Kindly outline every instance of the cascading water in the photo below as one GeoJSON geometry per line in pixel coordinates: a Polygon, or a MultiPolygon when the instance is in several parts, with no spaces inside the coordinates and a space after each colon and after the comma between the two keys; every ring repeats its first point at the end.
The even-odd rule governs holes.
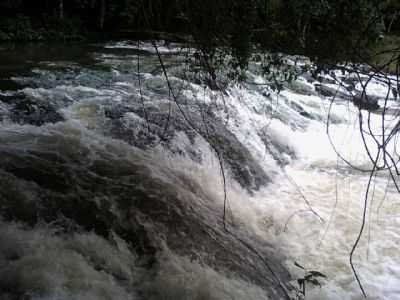
{"type": "MultiPolygon", "coordinates": [[[[184,76],[178,49],[161,48],[178,103],[173,100],[152,45],[120,42],[84,47],[84,52],[88,57],[60,55],[53,62],[41,57],[27,63],[27,70],[10,68],[1,79],[0,94],[0,201],[2,216],[0,230],[0,292],[3,299],[130,299],[285,299],[287,294],[295,295],[296,279],[304,277],[304,271],[294,263],[327,275],[327,279],[320,279],[321,287],[306,286],[306,299],[362,299],[349,264],[349,253],[360,228],[368,175],[350,168],[338,158],[326,134],[326,123],[329,112],[331,138],[338,151],[347,159],[358,166],[368,168],[369,164],[357,126],[357,109],[348,101],[332,101],[316,92],[322,88],[301,77],[278,94],[270,90],[256,71],[250,73],[247,87],[232,86],[223,94],[204,87],[184,76]],[[226,227],[222,221],[224,202],[224,185],[220,162],[224,168],[227,204],[226,227]]],[[[400,262],[396,252],[400,242],[397,194],[386,174],[376,176],[367,213],[367,226],[353,260],[370,299],[400,299],[400,262]]],[[[367,92],[383,98],[388,90],[378,82],[372,82],[367,92]]],[[[379,127],[379,115],[372,115],[372,124],[379,127]]],[[[338,85],[324,84],[325,94],[338,85]]]]}

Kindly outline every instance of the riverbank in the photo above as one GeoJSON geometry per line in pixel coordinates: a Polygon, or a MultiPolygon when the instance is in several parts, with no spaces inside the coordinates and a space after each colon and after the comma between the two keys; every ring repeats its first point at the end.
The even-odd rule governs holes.
{"type": "MultiPolygon", "coordinates": [[[[14,17],[4,17],[0,18],[0,44],[9,43],[33,43],[31,42],[39,43],[48,42],[71,41],[71,42],[92,40],[95,41],[108,39],[117,38],[121,35],[126,35],[127,33],[123,31],[100,30],[92,27],[84,23],[80,18],[68,17],[62,19],[55,17],[44,16],[40,17],[31,17],[20,14],[14,17]]],[[[142,39],[150,34],[136,32],[135,34],[130,32],[132,38],[142,39]]]]}
{"type": "Polygon", "coordinates": [[[78,19],[74,18],[68,18],[60,19],[53,17],[32,18],[24,15],[18,15],[15,17],[3,17],[0,22],[0,42],[31,42],[73,40],[82,40],[88,37],[91,33],[82,26],[82,22],[78,19]]]}

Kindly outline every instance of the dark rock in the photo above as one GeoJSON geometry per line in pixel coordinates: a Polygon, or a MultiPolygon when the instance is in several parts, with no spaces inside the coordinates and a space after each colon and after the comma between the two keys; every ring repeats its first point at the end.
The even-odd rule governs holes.
{"type": "Polygon", "coordinates": [[[324,76],[318,76],[317,78],[317,82],[318,81],[322,83],[335,84],[337,84],[337,81],[335,79],[326,77],[324,76]]]}
{"type": "Polygon", "coordinates": [[[392,87],[392,93],[394,98],[397,99],[399,93],[397,88],[396,87],[392,87]]]}
{"type": "Polygon", "coordinates": [[[58,111],[58,106],[61,106],[57,103],[53,103],[50,98],[48,102],[30,98],[26,96],[26,94],[22,92],[13,92],[9,91],[11,92],[0,93],[0,101],[4,103],[8,106],[8,117],[14,122],[22,124],[30,124],[38,126],[48,123],[54,123],[65,120],[64,118],[58,111]]]}
{"type": "Polygon", "coordinates": [[[220,153],[223,160],[229,167],[235,180],[250,193],[271,182],[271,180],[253,157],[247,148],[242,145],[233,134],[226,129],[223,125],[224,124],[213,121],[213,124],[208,127],[212,128],[209,131],[208,139],[211,145],[220,153]]]}
{"type": "Polygon", "coordinates": [[[300,115],[309,119],[315,119],[311,114],[306,111],[305,111],[303,107],[297,103],[293,101],[286,100],[286,102],[289,106],[300,114],[300,115]]]}
{"type": "Polygon", "coordinates": [[[342,82],[344,82],[346,84],[355,88],[356,84],[359,83],[359,78],[355,77],[351,77],[347,76],[341,78],[342,82]]]}
{"type": "Polygon", "coordinates": [[[287,158],[295,159],[296,157],[294,150],[289,148],[288,145],[281,144],[275,139],[271,138],[266,131],[259,134],[262,140],[265,145],[266,149],[272,156],[277,163],[282,167],[290,163],[291,162],[287,158]]]}
{"type": "Polygon", "coordinates": [[[311,119],[315,119],[311,114],[305,111],[298,112],[301,113],[299,114],[306,118],[311,119]]]}
{"type": "Polygon", "coordinates": [[[315,95],[317,94],[314,89],[314,88],[307,85],[301,82],[297,81],[290,82],[292,83],[287,84],[287,88],[288,88],[298,94],[310,96],[311,95],[315,95]]]}
{"type": "Polygon", "coordinates": [[[64,117],[58,112],[56,108],[51,105],[36,101],[26,98],[23,99],[19,99],[13,106],[12,112],[10,117],[12,121],[22,124],[29,124],[33,125],[40,126],[47,123],[54,123],[59,122],[64,120],[64,117]]]}
{"type": "Polygon", "coordinates": [[[363,110],[371,111],[378,110],[380,107],[378,103],[379,97],[368,95],[364,93],[357,93],[352,99],[353,103],[360,109],[363,110]]]}
{"type": "Polygon", "coordinates": [[[263,170],[255,160],[247,148],[227,129],[225,125],[206,108],[200,108],[203,112],[201,117],[197,111],[188,111],[185,118],[175,107],[170,114],[167,108],[163,109],[162,106],[149,106],[146,109],[140,108],[115,107],[112,112],[105,112],[110,119],[109,134],[116,138],[123,140],[142,149],[146,149],[161,144],[172,152],[184,155],[188,154],[193,160],[197,162],[201,161],[201,154],[196,149],[195,138],[200,135],[208,142],[213,149],[218,152],[231,171],[234,178],[244,188],[250,192],[257,190],[270,182],[270,178],[263,170]],[[181,149],[172,142],[177,132],[184,132],[193,146],[189,149],[181,149]],[[141,121],[135,121],[135,123],[127,125],[122,118],[126,112],[131,112],[142,118],[141,121]]]}
{"type": "Polygon", "coordinates": [[[7,91],[4,93],[0,93],[0,101],[5,103],[10,104],[23,100],[25,97],[25,95],[21,92],[7,92],[7,91]]]}
{"type": "Polygon", "coordinates": [[[303,77],[308,83],[312,83],[317,80],[313,77],[313,76],[311,72],[306,72],[302,74],[301,77],[303,77]]]}
{"type": "Polygon", "coordinates": [[[315,84],[315,87],[318,93],[319,93],[323,96],[328,97],[333,97],[345,99],[350,99],[352,95],[350,94],[352,93],[346,93],[338,89],[338,87],[331,87],[321,84],[315,84]]]}

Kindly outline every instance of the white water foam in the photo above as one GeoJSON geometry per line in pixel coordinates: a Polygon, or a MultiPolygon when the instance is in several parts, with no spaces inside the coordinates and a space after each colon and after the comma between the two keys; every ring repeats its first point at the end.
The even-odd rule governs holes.
{"type": "MultiPolygon", "coordinates": [[[[227,187],[229,209],[233,216],[235,226],[276,246],[287,256],[286,265],[297,278],[303,277],[305,273],[294,265],[295,261],[310,270],[318,270],[329,277],[321,281],[322,288],[307,286],[307,299],[361,299],[361,293],[350,269],[349,254],[360,228],[368,174],[358,173],[347,166],[335,155],[326,133],[326,124],[330,101],[317,96],[306,96],[287,91],[266,98],[261,92],[233,86],[224,98],[215,93],[192,84],[193,90],[184,91],[186,96],[190,95],[207,103],[218,102],[223,109],[216,112],[227,122],[227,126],[273,179],[273,183],[251,196],[234,181],[227,169],[227,187]],[[267,149],[261,135],[267,135],[282,152],[288,164],[283,170],[267,149]],[[292,106],[301,106],[313,119],[302,116],[292,106]]],[[[33,295],[38,299],[135,299],[137,291],[131,289],[147,272],[135,266],[136,257],[117,243],[117,247],[91,234],[76,235],[70,240],[57,236],[47,228],[37,227],[31,230],[25,229],[16,224],[3,224],[0,236],[5,242],[0,245],[9,245],[24,258],[11,274],[25,290],[41,291],[43,295],[33,295]],[[44,258],[46,252],[56,264],[51,266],[44,258]],[[110,273],[125,278],[125,283],[116,280],[110,273]],[[75,282],[74,273],[88,281],[75,282]],[[38,280],[25,273],[29,268],[38,280]],[[99,264],[106,272],[96,269],[99,264]],[[98,247],[104,250],[97,254],[98,247]]],[[[400,207],[395,201],[398,196],[383,174],[375,178],[374,190],[367,213],[367,226],[354,260],[367,293],[370,299],[400,299],[400,261],[397,255],[400,238],[398,231],[400,207]]],[[[259,288],[217,272],[208,267],[177,256],[165,249],[155,280],[141,285],[149,299],[263,299],[263,293],[259,288]]],[[[15,130],[27,130],[29,134],[49,130],[49,136],[58,131],[91,146],[103,148],[104,153],[113,153],[126,159],[136,159],[141,151],[124,143],[102,137],[86,131],[95,127],[103,115],[97,111],[100,102],[109,98],[119,102],[118,94],[108,90],[80,87],[60,86],[54,89],[24,89],[30,96],[45,99],[55,97],[52,93],[70,96],[76,93],[84,96],[83,102],[63,111],[67,119],[72,119],[61,124],[35,128],[28,126],[16,126],[15,130]]],[[[223,185],[217,157],[203,139],[197,137],[195,147],[202,157],[202,165],[158,147],[142,155],[157,178],[178,183],[182,173],[200,186],[204,195],[199,206],[205,212],[213,211],[207,217],[212,219],[221,217],[223,204],[223,185]]],[[[358,166],[366,168],[370,167],[358,129],[357,111],[350,103],[336,102],[332,105],[330,133],[337,150],[347,159],[358,166]]],[[[192,146],[185,135],[177,134],[173,143],[184,149],[192,146]]],[[[372,115],[372,124],[377,133],[380,126],[379,117],[372,115]]],[[[1,248],[2,261],[7,261],[10,249],[1,248]]],[[[131,82],[118,82],[119,86],[130,86],[131,82]]],[[[136,115],[129,113],[126,118],[135,120],[136,115]]],[[[135,49],[135,45],[118,45],[114,47],[130,47],[135,49]]],[[[373,141],[367,137],[367,142],[373,150],[373,141]]],[[[146,74],[146,79],[153,79],[152,74],[146,74]]],[[[379,96],[382,91],[374,88],[379,96]]],[[[22,134],[21,139],[29,138],[22,134]]]]}

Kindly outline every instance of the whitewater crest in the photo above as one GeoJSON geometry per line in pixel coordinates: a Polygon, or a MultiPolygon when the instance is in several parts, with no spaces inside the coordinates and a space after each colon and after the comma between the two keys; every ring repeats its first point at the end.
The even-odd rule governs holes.
{"type": "MultiPolygon", "coordinates": [[[[329,74],[318,81],[304,75],[277,93],[270,89],[254,64],[246,86],[230,86],[223,94],[190,80],[182,61],[179,44],[159,47],[168,71],[172,95],[151,43],[118,42],[84,47],[91,60],[77,61],[73,58],[54,61],[39,60],[25,72],[12,72],[7,79],[13,81],[13,89],[0,89],[0,206],[2,211],[0,225],[0,291],[2,299],[243,299],[287,299],[296,295],[297,281],[305,275],[294,263],[322,272],[328,279],[321,279],[322,287],[306,287],[309,299],[360,299],[360,294],[348,263],[348,254],[360,226],[363,192],[369,175],[352,170],[339,160],[326,134],[329,111],[331,139],[339,152],[358,166],[366,168],[370,166],[357,130],[357,107],[348,102],[349,90],[338,96],[331,91],[345,84],[346,76],[341,84],[334,84],[329,74]]],[[[394,204],[395,190],[383,175],[377,176],[372,204],[369,208],[368,234],[362,241],[356,259],[371,299],[399,299],[400,262],[394,253],[400,239],[396,227],[398,207],[394,204]]],[[[368,90],[378,105],[386,86],[373,81],[368,90]]],[[[372,115],[372,124],[379,126],[379,115],[372,115]]],[[[394,95],[390,94],[390,104],[396,109],[394,95]]]]}

